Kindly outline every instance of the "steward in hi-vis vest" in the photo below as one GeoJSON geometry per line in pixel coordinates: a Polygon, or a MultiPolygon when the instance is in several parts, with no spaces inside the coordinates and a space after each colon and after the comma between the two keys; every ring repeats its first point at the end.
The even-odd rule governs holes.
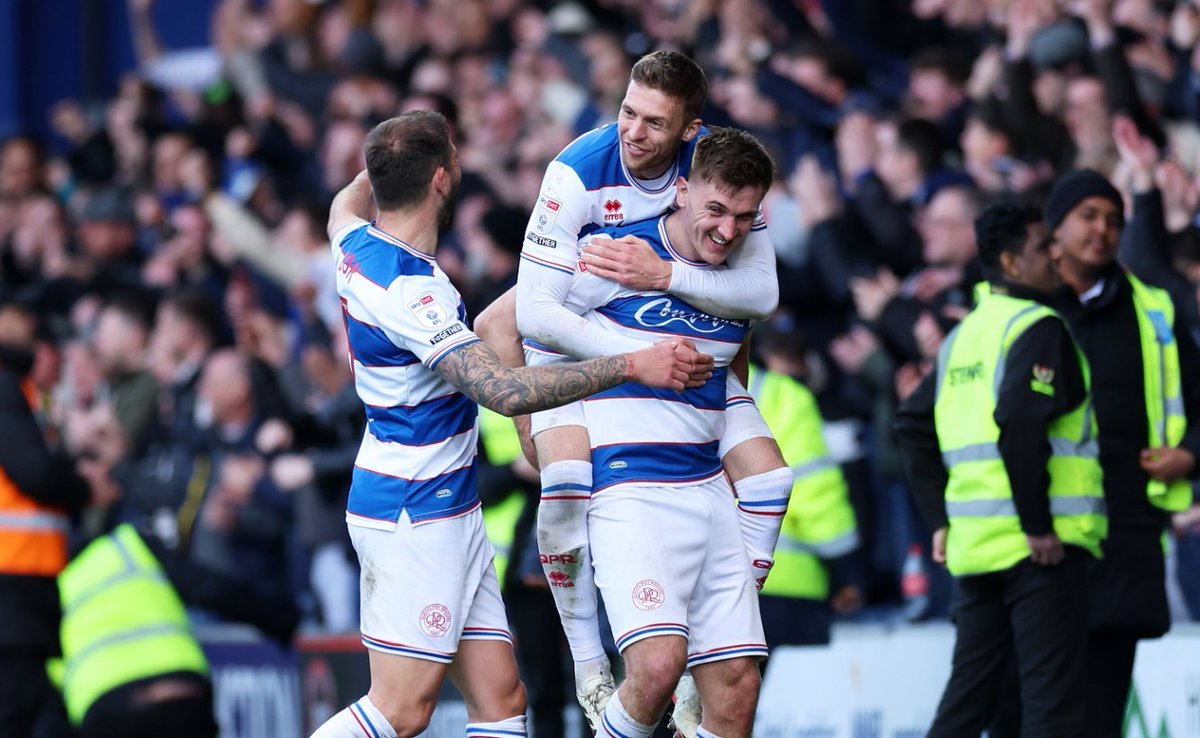
{"type": "Polygon", "coordinates": [[[48,670],[62,691],[68,717],[81,738],[120,738],[159,735],[181,738],[214,738],[219,734],[207,661],[191,628],[186,606],[203,610],[224,622],[250,624],[286,648],[298,623],[295,608],[281,607],[279,601],[218,571],[196,563],[184,552],[173,548],[152,534],[126,523],[92,541],[70,561],[58,578],[63,616],[61,627],[62,658],[50,661],[48,670]]]}
{"type": "Polygon", "coordinates": [[[1173,270],[1163,218],[1162,194],[1154,187],[1153,164],[1133,151],[1154,148],[1125,122],[1114,128],[1124,164],[1134,173],[1130,221],[1125,226],[1123,196],[1099,173],[1084,169],[1064,175],[1055,185],[1046,206],[1046,219],[1061,253],[1061,275],[1069,287],[1055,303],[1090,364],[1109,529],[1102,558],[1089,567],[1089,631],[1085,723],[1079,734],[1101,738],[1122,735],[1138,640],[1162,636],[1170,626],[1164,544],[1171,514],[1195,505],[1191,488],[1200,455],[1200,355],[1187,316],[1194,311],[1195,286],[1173,270]],[[1118,254],[1137,274],[1117,262],[1118,254]]]}
{"type": "Polygon", "coordinates": [[[133,735],[137,698],[119,693],[158,693],[160,699],[143,699],[141,712],[162,712],[164,720],[156,724],[171,735],[216,736],[206,657],[193,634],[185,606],[156,557],[132,525],[124,524],[92,542],[70,562],[59,578],[63,611],[62,632],[63,660],[51,668],[62,691],[70,723],[84,728],[84,735],[133,735]],[[131,715],[91,709],[111,695],[120,695],[119,702],[131,715]]]}
{"type": "MultiPolygon", "coordinates": [[[[495,551],[494,564],[497,576],[502,588],[506,588],[508,570],[513,552],[515,535],[518,521],[526,504],[526,492],[515,487],[498,495],[495,501],[485,500],[483,515],[487,536],[495,551]]],[[[506,468],[521,455],[520,441],[511,419],[502,416],[481,406],[479,412],[479,434],[487,464],[492,467],[506,468]]],[[[481,489],[496,485],[479,484],[481,489]]]]}
{"type": "Polygon", "coordinates": [[[855,515],[841,468],[828,452],[822,432],[823,421],[815,399],[807,386],[787,375],[751,366],[747,387],[793,473],[794,481],[775,552],[774,565],[760,592],[760,606],[768,647],[786,644],[806,645],[828,643],[832,616],[829,605],[832,563],[844,559],[858,548],[859,540],[855,515]]]}
{"type": "Polygon", "coordinates": [[[1060,287],[1055,251],[1037,210],[1003,202],[986,208],[975,223],[979,255],[988,282],[979,286],[976,307],[943,341],[933,371],[899,409],[897,429],[910,483],[919,508],[934,534],[933,557],[958,577],[960,595],[955,610],[956,641],[952,672],[928,736],[939,738],[979,735],[992,721],[1001,687],[1015,655],[1020,687],[1021,735],[1074,736],[1083,719],[1083,687],[1087,614],[1087,563],[1099,555],[1107,524],[1087,364],[1060,315],[1045,304],[1060,287]]]}

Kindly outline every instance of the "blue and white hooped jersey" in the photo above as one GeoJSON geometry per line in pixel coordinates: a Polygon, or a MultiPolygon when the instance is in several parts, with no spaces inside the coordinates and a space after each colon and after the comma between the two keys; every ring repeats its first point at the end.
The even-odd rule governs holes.
{"type": "MultiPolygon", "coordinates": [[[[682,394],[628,382],[583,400],[592,449],[594,491],[624,484],[691,484],[723,473],[717,445],[724,429],[727,369],[751,328],[750,321],[726,319],[707,314],[674,295],[658,292],[635,292],[584,271],[574,278],[565,307],[608,331],[630,335],[651,343],[674,336],[690,339],[700,352],[714,356],[714,376],[701,387],[685,390],[682,394]]],[[[704,269],[724,269],[684,259],[673,249],[665,229],[666,215],[615,229],[604,229],[603,234],[616,238],[629,234],[647,240],[662,258],[704,269]]]]}
{"type": "Polygon", "coordinates": [[[462,298],[432,257],[362,221],[335,234],[331,247],[336,266],[337,287],[343,309],[356,390],[365,407],[368,423],[353,472],[346,516],[349,524],[392,531],[404,510],[415,524],[468,513],[479,505],[475,480],[475,458],[477,442],[477,405],[431,370],[451,351],[478,340],[467,324],[462,298]]]}
{"type": "MultiPolygon", "coordinates": [[[[632,177],[622,161],[617,123],[613,122],[584,134],[569,145],[548,165],[538,200],[530,219],[523,244],[522,259],[569,274],[573,272],[580,253],[578,239],[602,228],[610,228],[655,217],[664,213],[674,204],[677,178],[688,175],[696,139],[681,145],[675,161],[666,173],[652,182],[642,182],[632,177]]],[[[702,127],[696,138],[707,133],[702,127]]]]}

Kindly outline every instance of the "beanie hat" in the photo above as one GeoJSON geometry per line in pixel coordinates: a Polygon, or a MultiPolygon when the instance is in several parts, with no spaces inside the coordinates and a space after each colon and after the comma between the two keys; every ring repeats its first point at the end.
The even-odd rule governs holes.
{"type": "Polygon", "coordinates": [[[1045,223],[1052,233],[1068,214],[1083,200],[1093,197],[1102,197],[1110,200],[1117,206],[1119,214],[1123,212],[1124,203],[1119,192],[1103,175],[1091,169],[1080,169],[1068,173],[1057,180],[1050,191],[1045,207],[1045,223]]]}

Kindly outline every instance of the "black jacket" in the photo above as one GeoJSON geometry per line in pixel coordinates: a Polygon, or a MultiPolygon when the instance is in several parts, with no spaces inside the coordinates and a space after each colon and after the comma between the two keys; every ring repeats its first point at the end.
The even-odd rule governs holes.
{"type": "MultiPolygon", "coordinates": [[[[1145,493],[1149,479],[1138,463],[1140,451],[1148,445],[1149,430],[1144,397],[1142,356],[1131,287],[1121,267],[1115,262],[1104,276],[1104,286],[1099,294],[1085,305],[1067,292],[1057,306],[1071,324],[1072,332],[1090,362],[1110,531],[1103,545],[1104,559],[1093,567],[1090,585],[1092,606],[1091,617],[1094,629],[1118,631],[1129,636],[1155,637],[1170,627],[1164,582],[1165,576],[1161,537],[1168,520],[1166,513],[1150,504],[1145,493]]],[[[1181,444],[1200,460],[1200,357],[1190,336],[1177,318],[1174,336],[1179,347],[1184,404],[1190,427],[1181,444]]]]}
{"type": "MultiPolygon", "coordinates": [[[[50,449],[21,389],[21,382],[32,361],[28,355],[0,348],[0,467],[17,488],[29,497],[41,503],[63,507],[71,511],[81,508],[89,497],[87,483],[75,473],[73,464],[65,454],[50,449]]],[[[57,580],[52,577],[0,574],[0,650],[12,649],[31,650],[46,654],[57,654],[59,650],[59,624],[61,616],[57,580]]]]}
{"type": "MultiPolygon", "coordinates": [[[[993,417],[1000,430],[999,448],[1011,485],[1014,502],[1023,532],[1033,536],[1052,532],[1052,519],[1049,508],[1047,464],[1051,453],[1047,431],[1052,420],[1076,408],[1086,397],[1082,373],[1071,337],[1061,319],[1047,318],[1034,323],[1011,345],[993,417]],[[1052,396],[1030,388],[1036,366],[1040,377],[1051,377],[1052,396]]],[[[904,455],[906,473],[921,515],[932,530],[947,525],[944,496],[948,475],[941,458],[934,419],[936,368],[900,407],[895,426],[904,455]]],[[[1012,296],[1045,302],[1046,297],[1014,285],[1004,285],[1012,296]]]]}

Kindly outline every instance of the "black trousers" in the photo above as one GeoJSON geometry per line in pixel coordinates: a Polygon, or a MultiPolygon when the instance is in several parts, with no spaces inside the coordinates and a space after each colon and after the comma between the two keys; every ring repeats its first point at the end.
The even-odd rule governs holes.
{"type": "Polygon", "coordinates": [[[541,738],[565,738],[563,711],[568,703],[567,690],[573,678],[565,663],[565,638],[551,592],[548,588],[518,585],[507,588],[504,594],[510,623],[516,637],[516,653],[533,721],[533,732],[541,738]]]}
{"type": "Polygon", "coordinates": [[[80,738],[158,738],[165,735],[174,738],[217,738],[218,726],[214,716],[211,684],[206,677],[192,673],[176,673],[140,680],[114,689],[100,697],[88,710],[79,731],[80,738]],[[191,688],[188,694],[170,699],[154,700],[147,696],[157,683],[168,679],[191,688]]]}
{"type": "Polygon", "coordinates": [[[1015,653],[1022,707],[1021,735],[1027,738],[1075,738],[1084,720],[1084,667],[1087,644],[1087,584],[1085,564],[1089,555],[1078,547],[1067,546],[1065,560],[1056,567],[1041,567],[1026,559],[1005,571],[959,578],[960,598],[955,610],[956,640],[951,673],[929,734],[930,738],[963,738],[980,735],[994,717],[1005,675],[1012,667],[1011,657],[1015,653]]]}
{"type": "Polygon", "coordinates": [[[0,736],[7,738],[28,738],[33,734],[35,726],[54,690],[46,673],[47,654],[36,650],[6,650],[0,650],[0,736]]]}
{"type": "Polygon", "coordinates": [[[1087,668],[1085,680],[1086,710],[1085,729],[1078,735],[1090,738],[1122,738],[1125,709],[1130,689],[1138,639],[1132,636],[1094,632],[1088,638],[1087,668]]]}
{"type": "Polygon", "coordinates": [[[760,612],[767,646],[772,651],[779,645],[827,645],[830,641],[833,616],[831,608],[826,602],[795,597],[759,595],[760,612]]]}

